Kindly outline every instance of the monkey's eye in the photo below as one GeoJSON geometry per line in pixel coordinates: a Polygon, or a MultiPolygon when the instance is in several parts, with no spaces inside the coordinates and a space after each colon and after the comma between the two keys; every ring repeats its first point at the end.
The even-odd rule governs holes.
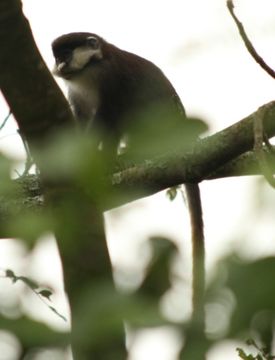
{"type": "Polygon", "coordinates": [[[99,42],[97,38],[93,36],[91,36],[87,38],[87,41],[88,45],[94,49],[97,49],[99,46],[99,42]]]}

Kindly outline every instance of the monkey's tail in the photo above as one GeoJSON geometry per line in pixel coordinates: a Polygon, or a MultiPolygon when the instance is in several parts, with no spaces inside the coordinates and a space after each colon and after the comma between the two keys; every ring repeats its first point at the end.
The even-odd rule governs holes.
{"type": "Polygon", "coordinates": [[[204,331],[204,302],[205,280],[205,259],[204,236],[203,216],[201,203],[200,190],[198,184],[187,183],[189,184],[185,184],[186,194],[189,210],[191,223],[192,241],[192,270],[193,310],[193,314],[192,318],[202,329],[200,330],[204,331]]]}

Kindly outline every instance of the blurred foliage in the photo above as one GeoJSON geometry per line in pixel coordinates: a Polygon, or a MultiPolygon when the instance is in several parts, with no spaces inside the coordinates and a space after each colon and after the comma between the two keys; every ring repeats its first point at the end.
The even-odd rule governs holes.
{"type": "Polygon", "coordinates": [[[186,118],[182,112],[172,106],[173,111],[171,111],[171,102],[164,103],[153,103],[149,108],[148,106],[135,112],[131,117],[131,123],[126,118],[128,133],[125,134],[125,147],[122,151],[126,153],[128,159],[135,164],[156,158],[162,157],[167,158],[181,155],[185,152],[190,151],[193,147],[196,140],[204,133],[208,130],[208,125],[202,119],[196,118],[186,118]]]}
{"type": "Polygon", "coordinates": [[[0,328],[10,332],[14,334],[19,340],[23,349],[30,349],[39,347],[43,348],[54,346],[63,347],[68,346],[69,342],[69,334],[67,333],[52,330],[51,328],[44,324],[40,322],[34,320],[28,317],[23,315],[19,317],[13,318],[9,318],[3,315],[0,315],[0,328]]]}
{"type": "Polygon", "coordinates": [[[35,212],[29,209],[22,213],[18,214],[11,220],[6,223],[6,236],[12,238],[19,238],[24,240],[24,244],[31,248],[34,246],[38,238],[42,235],[48,232],[53,228],[54,220],[50,213],[44,209],[39,212],[35,212]]]}
{"type": "Polygon", "coordinates": [[[151,260],[148,265],[145,278],[143,282],[139,291],[147,296],[152,297],[157,303],[160,298],[172,285],[171,269],[172,263],[175,257],[178,252],[176,245],[169,240],[165,238],[156,237],[149,240],[152,246],[152,251],[153,249],[151,260]]]}
{"type": "MultiPolygon", "coordinates": [[[[267,352],[271,351],[273,338],[275,314],[275,286],[274,282],[275,270],[275,257],[268,257],[253,261],[245,261],[234,255],[233,255],[221,261],[209,286],[207,294],[207,302],[212,303],[228,304],[230,311],[228,312],[229,324],[225,337],[240,339],[242,340],[251,334],[257,334],[257,336],[263,344],[262,348],[267,352]]],[[[238,354],[245,356],[242,350],[238,354]]],[[[247,357],[247,359],[254,359],[254,357],[247,357]]],[[[255,346],[256,343],[249,343],[255,346]]],[[[256,357],[255,359],[261,359],[256,357]]]]}
{"type": "Polygon", "coordinates": [[[251,339],[250,339],[246,341],[246,344],[250,346],[255,349],[257,354],[255,356],[250,354],[248,356],[243,349],[239,348],[237,348],[237,351],[240,358],[246,360],[271,360],[275,359],[275,356],[269,354],[269,352],[268,348],[264,347],[260,347],[256,342],[255,340],[251,339]]]}
{"type": "MultiPolygon", "coordinates": [[[[108,271],[108,257],[107,248],[91,240],[99,238],[102,227],[101,210],[114,194],[108,180],[113,168],[113,159],[108,152],[97,151],[98,139],[84,134],[67,132],[60,137],[51,140],[51,144],[33,154],[35,159],[39,162],[44,182],[42,186],[55,192],[56,203],[52,206],[34,210],[26,201],[26,193],[18,193],[11,178],[11,170],[14,165],[14,161],[0,154],[0,201],[2,196],[9,199],[8,205],[10,215],[9,219],[0,218],[0,233],[20,239],[30,252],[41,236],[47,233],[57,233],[62,235],[63,243],[58,245],[62,248],[62,255],[70,258],[70,262],[66,263],[65,281],[74,283],[74,309],[72,322],[74,327],[73,343],[79,347],[79,359],[89,360],[86,354],[92,349],[93,357],[98,360],[118,359],[126,359],[125,353],[123,319],[127,322],[132,329],[159,327],[165,325],[173,326],[185,341],[186,331],[194,335],[187,353],[178,354],[180,359],[195,359],[215,343],[225,339],[245,339],[251,332],[256,333],[264,347],[259,347],[257,356],[247,355],[244,349],[238,348],[239,357],[248,360],[272,359],[270,348],[273,338],[273,326],[275,318],[275,258],[271,257],[250,262],[246,262],[235,256],[228,257],[220,262],[208,287],[205,301],[206,305],[206,313],[213,325],[219,324],[222,312],[224,319],[224,326],[208,326],[207,339],[196,341],[197,328],[187,320],[173,323],[163,315],[160,304],[162,297],[173,288],[173,261],[180,252],[170,239],[155,237],[149,239],[152,251],[152,256],[144,272],[143,280],[139,288],[132,292],[118,292],[114,287],[108,271]],[[20,212],[19,202],[26,204],[25,210],[20,212]],[[95,215],[94,208],[100,210],[95,215]],[[87,223],[90,227],[87,235],[87,223]],[[91,278],[91,270],[95,275],[91,278]]],[[[71,340],[70,335],[51,329],[41,322],[32,320],[23,310],[9,312],[1,308],[0,302],[0,328],[12,333],[20,340],[22,351],[20,359],[35,359],[37,350],[62,349],[66,348],[71,340]]],[[[142,143],[129,154],[135,161],[153,156],[163,148],[171,148],[172,152],[180,148],[182,142],[186,143],[184,150],[189,150],[196,136],[207,128],[199,121],[188,124],[183,137],[179,130],[172,139],[167,140],[165,135],[172,130],[159,123],[159,136],[151,149],[154,128],[148,120],[147,133],[137,130],[134,144],[142,143]]],[[[5,273],[14,283],[22,282],[39,296],[48,301],[52,292],[23,274],[19,276],[11,269],[5,273]]],[[[178,189],[173,187],[166,193],[171,201],[176,197],[178,189]]],[[[54,304],[50,304],[50,309],[60,316],[54,304]]],[[[165,108],[159,111],[166,118],[165,108]]],[[[145,122],[152,115],[148,113],[145,122]]]]}

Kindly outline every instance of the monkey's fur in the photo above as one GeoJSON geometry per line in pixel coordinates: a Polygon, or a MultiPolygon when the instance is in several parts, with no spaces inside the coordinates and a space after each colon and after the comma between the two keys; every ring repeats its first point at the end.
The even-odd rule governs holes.
{"type": "MultiPolygon", "coordinates": [[[[129,143],[127,151],[139,159],[147,159],[152,157],[184,151],[194,139],[190,135],[191,121],[186,118],[184,108],[173,86],[159,68],[151,62],[137,55],[122,50],[107,42],[96,34],[88,33],[70,33],[57,38],[52,45],[53,52],[56,62],[54,73],[65,81],[68,89],[68,98],[76,119],[85,128],[98,134],[103,147],[111,151],[116,152],[121,140],[127,138],[129,143]]],[[[192,229],[193,259],[193,300],[194,312],[203,314],[202,308],[204,288],[204,243],[202,213],[200,195],[198,184],[185,184],[190,212],[192,229]]]]}

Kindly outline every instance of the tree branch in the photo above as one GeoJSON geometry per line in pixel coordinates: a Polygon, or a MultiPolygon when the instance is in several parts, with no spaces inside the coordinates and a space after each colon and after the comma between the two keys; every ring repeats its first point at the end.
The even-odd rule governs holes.
{"type": "MultiPolygon", "coordinates": [[[[113,183],[116,188],[121,190],[130,192],[131,188],[135,193],[132,199],[149,195],[169,187],[189,182],[199,182],[205,179],[212,178],[212,174],[216,172],[231,161],[250,150],[253,149],[254,143],[253,123],[255,114],[263,119],[264,129],[267,136],[271,137],[275,135],[275,102],[271,102],[259,108],[256,113],[254,113],[235,124],[221,131],[198,142],[195,146],[192,152],[185,154],[174,159],[158,160],[142,166],[136,166],[115,174],[113,178],[113,183]]],[[[239,161],[238,167],[241,165],[239,161]]]]}
{"type": "MultiPolygon", "coordinates": [[[[106,210],[126,203],[142,197],[151,195],[172,186],[188,182],[194,182],[200,180],[209,180],[234,176],[261,175],[262,171],[258,161],[257,155],[253,149],[253,120],[255,112],[243,120],[218,133],[208,137],[196,144],[194,151],[170,162],[159,159],[146,165],[141,165],[118,171],[113,175],[112,184],[115,191],[124,194],[113,199],[111,203],[106,204],[106,210]]],[[[0,201],[0,217],[3,223],[9,218],[27,210],[36,211],[43,209],[43,189],[39,176],[29,175],[14,181],[13,200],[1,196],[0,201]]],[[[265,113],[265,130],[271,138],[275,133],[275,102],[271,102],[258,109],[256,113],[260,115],[265,113]]],[[[275,172],[275,160],[273,155],[275,147],[273,152],[266,148],[266,157],[270,171],[275,172]]],[[[2,229],[0,220],[0,238],[8,235],[2,229]]]]}
{"type": "Polygon", "coordinates": [[[252,43],[248,37],[245,31],[244,27],[235,14],[234,9],[234,5],[233,0],[228,0],[227,3],[227,7],[239,31],[241,37],[248,51],[253,58],[258,64],[260,66],[274,79],[275,77],[275,73],[273,69],[268,65],[266,63],[262,57],[258,54],[252,43]]]}

